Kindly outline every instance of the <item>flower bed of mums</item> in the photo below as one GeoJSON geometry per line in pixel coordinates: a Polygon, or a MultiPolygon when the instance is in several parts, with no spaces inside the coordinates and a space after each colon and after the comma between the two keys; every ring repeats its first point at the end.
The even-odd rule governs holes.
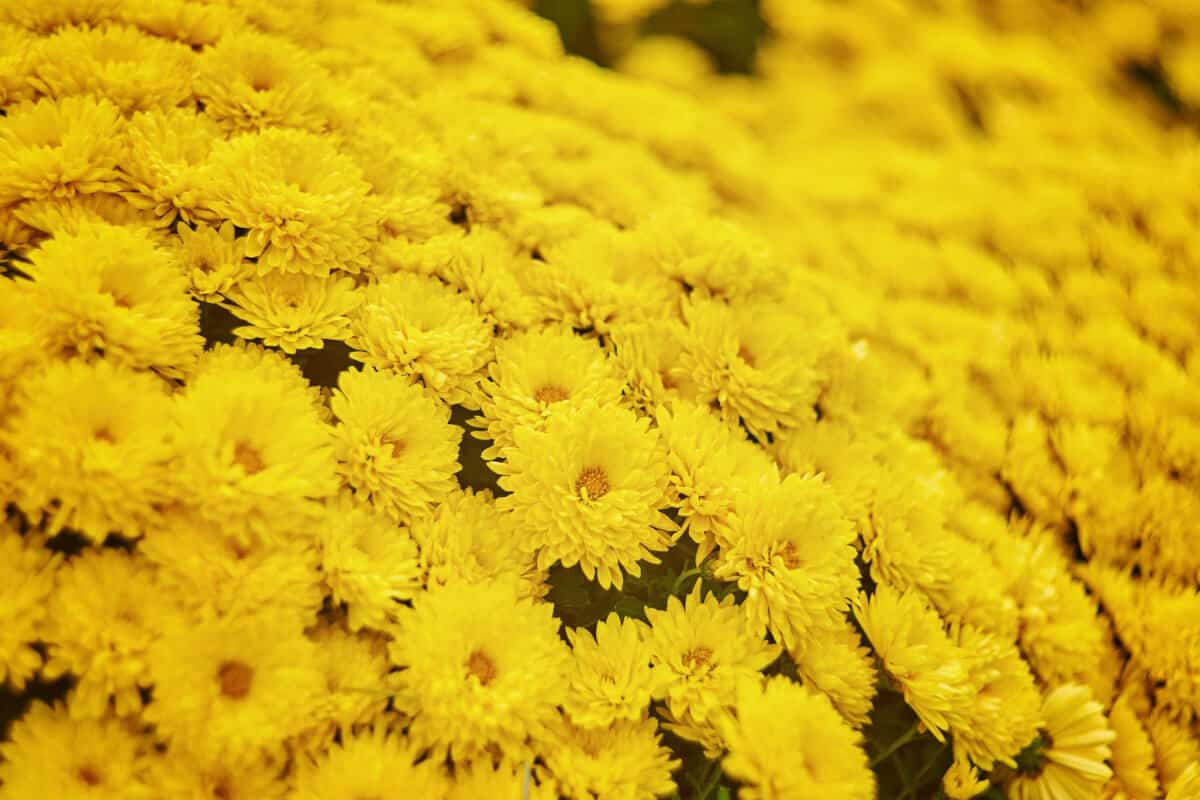
{"type": "Polygon", "coordinates": [[[634,40],[628,27],[654,3],[596,3],[616,71],[563,55],[554,27],[510,1],[10,0],[0,5],[0,667],[6,722],[0,742],[0,798],[711,798],[1011,797],[1015,798],[1200,798],[1200,551],[1193,544],[1200,494],[1200,177],[1187,66],[1200,26],[1186,3],[1092,3],[1057,14],[1014,0],[987,13],[884,2],[761,4],[773,36],[758,53],[758,78],[719,75],[683,40],[634,40]]]}

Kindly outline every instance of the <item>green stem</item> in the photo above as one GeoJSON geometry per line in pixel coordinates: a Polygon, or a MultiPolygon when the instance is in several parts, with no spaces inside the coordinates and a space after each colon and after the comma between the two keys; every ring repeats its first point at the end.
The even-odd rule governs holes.
{"type": "Polygon", "coordinates": [[[684,581],[691,577],[698,575],[702,573],[702,566],[697,566],[697,567],[684,571],[678,575],[674,583],[671,594],[677,596],[684,581]]]}
{"type": "Polygon", "coordinates": [[[910,742],[919,734],[921,723],[917,722],[895,740],[881,753],[875,756],[870,762],[870,766],[874,767],[889,757],[910,742]]]}
{"type": "Polygon", "coordinates": [[[712,762],[706,775],[698,796],[702,800],[707,800],[719,781],[723,774],[719,759],[712,762]]]}

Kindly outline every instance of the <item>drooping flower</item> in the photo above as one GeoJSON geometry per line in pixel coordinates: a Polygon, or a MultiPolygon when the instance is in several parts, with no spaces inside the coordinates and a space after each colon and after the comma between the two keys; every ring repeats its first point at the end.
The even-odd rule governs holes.
{"type": "Polygon", "coordinates": [[[457,759],[471,757],[493,744],[509,757],[522,758],[527,751],[527,737],[543,738],[558,715],[557,706],[565,698],[569,677],[570,651],[558,636],[559,623],[550,604],[519,598],[512,583],[494,581],[475,584],[453,584],[432,589],[415,600],[413,608],[400,615],[395,637],[390,646],[391,661],[400,668],[395,707],[414,716],[408,735],[415,744],[449,752],[457,759]]]}
{"type": "Polygon", "coordinates": [[[342,371],[330,405],[339,423],[334,430],[338,471],[357,499],[371,503],[376,509],[398,520],[409,520],[428,511],[456,488],[455,474],[459,471],[458,449],[463,429],[450,424],[450,408],[401,375],[368,367],[363,369],[342,371]]]}
{"type": "Polygon", "coordinates": [[[876,796],[875,778],[868,766],[861,735],[845,722],[825,696],[815,693],[783,676],[776,676],[765,681],[756,676],[744,678],[738,684],[734,715],[722,719],[719,727],[730,751],[722,763],[725,772],[740,782],[739,796],[753,800],[816,799],[830,797],[867,800],[876,796]]]}
{"type": "Polygon", "coordinates": [[[1160,795],[1159,779],[1155,769],[1153,744],[1134,707],[1134,699],[1128,694],[1121,694],[1108,711],[1108,722],[1115,736],[1112,742],[1111,766],[1113,773],[1105,792],[1132,800],[1153,800],[1160,795]]]}
{"type": "Polygon", "coordinates": [[[667,474],[657,436],[649,427],[649,421],[617,406],[561,404],[550,412],[542,430],[519,428],[514,431],[515,444],[503,451],[505,460],[491,465],[500,475],[499,486],[512,494],[497,499],[498,508],[512,511],[530,546],[539,549],[538,566],[545,570],[557,561],[568,567],[579,564],[585,575],[605,586],[622,587],[624,574],[640,575],[639,561],[657,562],[651,551],[666,550],[673,525],[661,510],[666,504],[667,474]]]}
{"type": "Polygon", "coordinates": [[[1104,784],[1113,775],[1106,763],[1111,754],[1110,746],[1116,734],[1109,726],[1100,704],[1095,701],[1086,687],[1076,684],[1063,684],[1045,693],[1042,709],[1043,724],[1040,751],[1026,769],[1021,769],[1005,788],[1014,800],[1045,800],[1062,797],[1071,800],[1098,797],[1104,784]]]}

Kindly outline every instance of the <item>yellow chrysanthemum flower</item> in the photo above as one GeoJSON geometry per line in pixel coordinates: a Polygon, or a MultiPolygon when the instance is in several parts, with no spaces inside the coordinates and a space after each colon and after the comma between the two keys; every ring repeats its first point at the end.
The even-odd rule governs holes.
{"type": "Polygon", "coordinates": [[[715,577],[734,582],[747,594],[743,607],[755,625],[771,632],[775,639],[790,648],[801,642],[815,642],[820,631],[839,626],[850,597],[858,588],[858,571],[854,563],[856,532],[840,506],[835,492],[820,477],[790,475],[780,482],[766,480],[747,485],[739,495],[727,535],[728,543],[720,549],[713,570],[715,577]]]}
{"type": "Polygon", "coordinates": [[[863,646],[861,635],[844,620],[841,625],[821,634],[819,639],[801,648],[794,648],[789,651],[803,680],[829,697],[834,706],[853,727],[860,728],[868,722],[876,693],[877,673],[874,658],[869,648],[863,646]]]}
{"type": "Polygon", "coordinates": [[[120,134],[120,110],[108,100],[89,96],[78,96],[56,101],[45,97],[34,103],[22,103],[8,110],[0,125],[0,207],[27,200],[44,200],[115,191],[122,187],[121,178],[116,168],[121,156],[120,134]]]}
{"type": "Polygon", "coordinates": [[[675,319],[652,319],[618,326],[611,333],[613,356],[626,382],[626,401],[639,412],[652,413],[659,405],[668,405],[676,399],[695,399],[696,388],[690,375],[679,364],[688,332],[682,323],[675,319]]]}
{"type": "MultiPolygon", "coordinates": [[[[161,226],[166,227],[179,219],[186,223],[216,222],[215,214],[204,205],[202,193],[203,168],[216,142],[220,140],[220,130],[211,117],[189,108],[154,109],[133,115],[125,129],[126,147],[120,164],[131,188],[123,194],[134,206],[152,212],[161,226]]],[[[185,224],[178,229],[181,240],[186,244],[190,230],[185,224]]]]}
{"type": "Polygon", "coordinates": [[[46,602],[53,590],[59,557],[43,547],[43,543],[33,535],[26,538],[10,527],[8,521],[0,521],[0,686],[9,686],[21,691],[42,665],[42,654],[32,646],[40,637],[47,611],[46,602]]]}
{"type": "Polygon", "coordinates": [[[187,492],[184,504],[188,512],[208,524],[220,527],[229,537],[244,542],[253,537],[270,539],[288,535],[319,517],[320,499],[332,495],[337,487],[331,431],[320,418],[308,390],[279,355],[255,355],[256,351],[227,348],[207,353],[198,366],[196,375],[176,400],[174,411],[175,440],[181,456],[171,480],[187,492]]]}
{"type": "Polygon", "coordinates": [[[712,414],[708,408],[687,402],[677,402],[667,407],[659,407],[655,416],[659,432],[667,450],[670,475],[671,505],[678,509],[683,528],[697,544],[697,562],[703,561],[719,544],[727,544],[730,536],[741,536],[731,531],[735,525],[734,514],[738,493],[760,483],[772,485],[778,482],[778,468],[770,457],[744,437],[737,428],[732,427],[712,414]]]}
{"type": "Polygon", "coordinates": [[[455,764],[454,777],[445,800],[474,800],[491,797],[520,797],[524,800],[558,800],[561,796],[552,778],[545,775],[535,776],[531,762],[517,764],[509,762],[493,764],[490,756],[473,761],[464,767],[455,764]]]}
{"type": "Polygon", "coordinates": [[[592,402],[598,405],[613,404],[620,398],[621,384],[611,363],[595,343],[558,327],[521,333],[497,343],[495,360],[488,367],[489,380],[483,384],[482,416],[471,421],[482,429],[473,433],[475,437],[490,439],[492,443],[482,454],[485,459],[499,458],[504,448],[514,445],[513,431],[519,427],[541,430],[551,409],[566,401],[576,405],[592,402]]]}
{"type": "Polygon", "coordinates": [[[1018,772],[1005,789],[1014,800],[1082,800],[1099,796],[1104,784],[1112,775],[1112,770],[1105,763],[1111,755],[1110,745],[1116,736],[1106,720],[1102,706],[1094,700],[1086,687],[1075,684],[1063,684],[1047,692],[1043,700],[1042,713],[1043,720],[1042,749],[1030,771],[1018,772]]]}
{"type": "Polygon", "coordinates": [[[1165,800],[1197,800],[1200,796],[1200,762],[1192,762],[1179,776],[1166,794],[1165,800]]]}
{"type": "Polygon", "coordinates": [[[445,780],[431,759],[417,763],[421,756],[420,750],[404,737],[388,731],[384,726],[376,725],[346,735],[341,742],[318,755],[298,760],[291,784],[290,800],[324,800],[334,798],[404,796],[416,798],[438,798],[444,796],[447,788],[445,780]]]}
{"type": "Polygon", "coordinates": [[[983,778],[970,760],[958,753],[954,759],[951,765],[944,774],[942,780],[942,790],[950,800],[972,800],[987,790],[991,784],[987,779],[983,778]]]}
{"type": "Polygon", "coordinates": [[[400,615],[390,651],[392,662],[403,669],[397,676],[396,708],[415,717],[408,733],[415,743],[448,751],[456,758],[470,758],[492,744],[514,759],[526,754],[528,737],[545,737],[548,725],[558,716],[557,706],[565,697],[569,676],[570,651],[558,636],[559,625],[549,604],[518,598],[513,583],[493,581],[475,584],[453,584],[433,589],[417,598],[412,609],[400,615]],[[488,615],[480,615],[480,609],[489,609],[488,615]]]}
{"type": "Polygon", "coordinates": [[[178,800],[283,800],[287,791],[287,784],[283,778],[283,763],[265,758],[247,760],[234,763],[198,757],[193,753],[172,747],[150,760],[146,780],[152,798],[174,798],[178,800]]]}
{"type": "Polygon", "coordinates": [[[324,598],[317,546],[311,537],[304,535],[280,539],[241,535],[230,527],[194,520],[184,513],[168,513],[160,526],[149,530],[138,546],[138,551],[157,566],[159,583],[164,591],[197,618],[210,618],[230,615],[245,616],[266,613],[275,618],[286,616],[300,625],[307,624],[321,608],[324,598]]]}
{"type": "Polygon", "coordinates": [[[651,655],[645,623],[634,619],[622,618],[614,612],[597,624],[594,635],[584,629],[567,629],[567,636],[572,646],[573,666],[569,693],[563,705],[568,716],[574,725],[587,729],[606,728],[621,720],[638,720],[645,715],[652,699],[662,695],[665,687],[664,673],[651,666],[651,655]]]}
{"type": "Polygon", "coordinates": [[[428,588],[461,582],[470,583],[494,580],[513,580],[521,597],[542,597],[547,591],[545,570],[537,569],[535,553],[525,545],[515,525],[514,514],[499,509],[488,491],[480,492],[467,490],[452,493],[429,514],[413,521],[409,531],[419,546],[421,582],[428,588]]]}
{"type": "Polygon", "coordinates": [[[227,221],[217,228],[200,225],[194,229],[186,225],[177,225],[178,243],[176,253],[182,268],[189,279],[193,296],[200,300],[211,302],[219,301],[237,282],[253,273],[253,267],[244,259],[244,241],[235,237],[234,226],[227,221]]]}
{"type": "Polygon", "coordinates": [[[175,747],[191,751],[203,758],[218,758],[231,762],[276,754],[283,740],[304,730],[311,722],[326,681],[316,663],[314,645],[286,618],[263,613],[249,618],[229,617],[203,622],[180,622],[154,643],[149,650],[150,673],[155,687],[154,702],[147,706],[143,715],[175,747]]]}
{"type": "Polygon", "coordinates": [[[500,475],[499,486],[511,493],[496,500],[500,509],[513,511],[529,546],[539,548],[538,565],[544,570],[559,561],[568,568],[578,563],[586,576],[606,587],[623,585],[624,570],[635,576],[640,575],[639,561],[657,562],[651,551],[666,550],[673,523],[659,510],[666,506],[667,473],[662,461],[660,441],[647,420],[617,406],[563,404],[549,412],[543,430],[521,428],[514,431],[515,445],[504,450],[504,461],[491,464],[500,475]]]}
{"type": "Polygon", "coordinates": [[[329,404],[338,421],[334,434],[339,473],[358,499],[369,502],[378,510],[400,520],[409,520],[426,512],[456,489],[455,475],[459,470],[458,451],[463,429],[450,424],[450,408],[401,375],[368,367],[360,370],[346,370],[339,376],[338,387],[329,404]]]}
{"type": "Polygon", "coordinates": [[[54,798],[64,800],[137,800],[151,797],[144,778],[152,743],[141,734],[133,723],[108,717],[97,719],[76,719],[64,705],[49,705],[36,700],[29,711],[14,724],[6,740],[0,742],[0,793],[7,798],[54,798]]]}
{"type": "Polygon", "coordinates": [[[897,682],[907,702],[929,731],[940,740],[951,723],[967,704],[972,690],[967,662],[964,655],[948,636],[939,617],[919,593],[912,591],[903,593],[885,584],[878,584],[870,598],[860,595],[854,603],[855,616],[888,674],[897,682]]]}
{"type": "Polygon", "coordinates": [[[652,245],[651,261],[657,269],[689,290],[695,290],[730,303],[771,296],[787,279],[786,274],[771,262],[768,247],[747,230],[730,221],[681,208],[664,210],[651,218],[637,230],[652,245]]]}
{"type": "Polygon", "coordinates": [[[545,744],[544,758],[548,770],[565,796],[585,798],[613,797],[667,797],[675,791],[676,785],[670,774],[680,763],[671,757],[671,751],[661,744],[661,735],[654,719],[648,718],[635,721],[624,720],[605,728],[586,729],[576,727],[564,721],[555,730],[553,739],[545,744]]]}
{"type": "Polygon", "coordinates": [[[343,340],[348,336],[350,326],[349,315],[360,301],[352,278],[276,272],[239,281],[226,292],[229,302],[221,304],[249,324],[233,329],[236,335],[249,339],[261,339],[265,345],[277,347],[290,354],[300,349],[324,347],[324,340],[343,340]]]}
{"type": "Polygon", "coordinates": [[[47,352],[64,357],[103,357],[140,369],[152,368],[176,378],[190,371],[202,347],[196,305],[186,296],[186,282],[172,253],[159,245],[148,232],[132,226],[119,226],[101,222],[83,222],[72,233],[61,232],[33,252],[26,270],[33,279],[28,298],[38,314],[38,336],[47,352]]]}
{"type": "Polygon", "coordinates": [[[365,628],[383,629],[394,617],[400,601],[411,599],[421,586],[421,567],[416,543],[410,533],[393,520],[343,496],[328,509],[317,532],[320,543],[322,576],[334,603],[346,605],[348,627],[355,631],[365,628]]]}
{"type": "Polygon", "coordinates": [[[111,698],[117,716],[136,715],[142,708],[141,690],[149,687],[151,681],[147,659],[148,648],[172,623],[173,604],[162,596],[153,566],[142,558],[117,551],[88,552],[70,560],[60,572],[54,592],[49,601],[46,623],[42,636],[48,647],[43,675],[52,680],[69,673],[78,676],[69,710],[73,717],[101,718],[107,714],[111,698]]]}
{"type": "Polygon", "coordinates": [[[308,729],[293,745],[311,752],[328,747],[339,732],[345,735],[357,726],[367,724],[381,714],[387,706],[390,694],[387,676],[391,667],[387,658],[387,641],[383,636],[368,632],[350,633],[337,625],[325,624],[309,632],[308,636],[315,644],[316,664],[325,682],[325,691],[320,697],[308,729]]]}
{"type": "Polygon", "coordinates": [[[407,273],[401,273],[385,277],[362,291],[362,302],[352,319],[352,335],[348,342],[357,350],[352,357],[366,365],[391,370],[420,381],[447,403],[478,407],[480,382],[492,348],[492,330],[468,298],[435,279],[407,273]]]}
{"type": "Polygon", "coordinates": [[[1180,720],[1175,719],[1168,711],[1156,709],[1149,717],[1147,726],[1154,748],[1154,761],[1156,772],[1162,788],[1169,791],[1175,782],[1192,763],[1200,760],[1200,740],[1192,732],[1190,726],[1180,720]]]}
{"type": "Polygon", "coordinates": [[[238,227],[246,229],[246,255],[255,258],[260,275],[275,270],[324,276],[335,270],[356,273],[364,270],[371,242],[377,237],[377,216],[368,199],[369,189],[358,166],[327,139],[297,130],[270,128],[259,133],[240,136],[214,146],[202,187],[206,206],[238,227]]]}
{"type": "Polygon", "coordinates": [[[719,727],[730,751],[722,762],[725,772],[742,783],[738,796],[747,800],[801,800],[833,797],[865,800],[876,796],[875,778],[868,766],[861,735],[844,721],[825,696],[815,693],[783,676],[777,676],[765,681],[756,676],[742,679],[738,684],[734,716],[723,719],[719,727]]]}
{"type": "Polygon", "coordinates": [[[1108,723],[1115,734],[1112,744],[1111,764],[1113,775],[1105,789],[1106,796],[1124,798],[1128,800],[1153,800],[1160,795],[1160,787],[1154,761],[1154,747],[1147,732],[1134,708],[1134,702],[1129,694],[1121,694],[1108,711],[1108,723]]]}
{"type": "Polygon", "coordinates": [[[155,505],[173,496],[165,485],[170,461],[175,452],[169,439],[170,402],[163,382],[152,375],[134,372],[105,360],[89,364],[77,361],[52,364],[19,384],[16,408],[6,430],[0,430],[0,441],[12,451],[18,478],[14,503],[33,520],[43,519],[50,534],[69,526],[97,544],[114,532],[134,539],[156,518],[155,505]]]}
{"type": "Polygon", "coordinates": [[[766,641],[731,595],[720,601],[710,593],[702,598],[701,582],[697,581],[683,603],[676,596],[669,597],[665,609],[645,609],[650,626],[648,637],[654,670],[663,670],[666,700],[670,714],[681,723],[705,724],[720,711],[733,705],[738,679],[755,676],[779,656],[781,648],[766,641]]]}

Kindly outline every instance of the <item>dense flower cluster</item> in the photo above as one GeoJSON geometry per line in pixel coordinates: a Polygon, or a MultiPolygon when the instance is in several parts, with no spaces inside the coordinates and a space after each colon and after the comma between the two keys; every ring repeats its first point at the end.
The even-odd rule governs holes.
{"type": "Polygon", "coordinates": [[[658,1],[595,3],[629,76],[564,56],[553,27],[510,0],[11,0],[0,6],[0,637],[0,683],[28,703],[0,744],[0,798],[637,798],[706,795],[722,777],[742,799],[869,798],[892,790],[887,760],[916,737],[939,743],[947,797],[1200,799],[1200,557],[1191,536],[1200,506],[1200,152],[1188,117],[1200,104],[1200,18],[1189,2],[998,3],[762,2],[773,36],[759,54],[759,79],[718,75],[687,42],[623,37],[658,1]],[[890,701],[912,718],[911,732],[889,743],[871,736],[890,701]],[[57,680],[59,700],[32,700],[57,680]],[[1147,97],[1148,74],[1170,103],[1147,97]]]}

